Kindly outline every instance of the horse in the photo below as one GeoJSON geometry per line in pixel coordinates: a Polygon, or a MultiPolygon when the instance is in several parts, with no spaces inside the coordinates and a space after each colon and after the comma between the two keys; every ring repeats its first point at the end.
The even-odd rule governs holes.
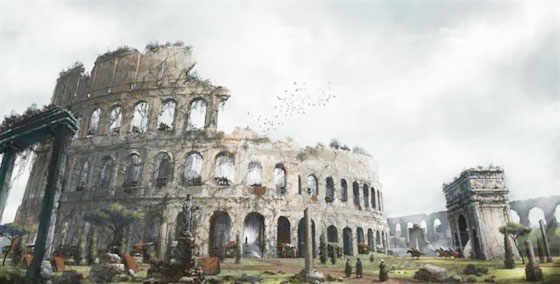
{"type": "Polygon", "coordinates": [[[440,248],[435,250],[435,251],[438,256],[438,257],[451,258],[458,258],[460,257],[460,253],[451,249],[447,249],[447,250],[440,247],[440,248]]]}
{"type": "Polygon", "coordinates": [[[422,253],[418,250],[414,248],[410,248],[412,249],[407,250],[407,254],[409,253],[411,254],[411,258],[417,257],[416,258],[416,259],[420,259],[418,258],[420,257],[422,253]]]}

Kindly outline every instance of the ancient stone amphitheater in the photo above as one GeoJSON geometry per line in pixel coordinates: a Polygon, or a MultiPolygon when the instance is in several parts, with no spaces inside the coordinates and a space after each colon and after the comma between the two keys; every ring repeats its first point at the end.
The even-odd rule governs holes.
{"type": "MultiPolygon", "coordinates": [[[[290,140],[274,141],[246,129],[237,129],[228,135],[217,130],[219,111],[231,94],[228,90],[200,79],[191,71],[195,63],[190,48],[181,44],[148,46],[143,54],[135,49],[125,48],[99,56],[90,74],[84,72],[84,66],[79,64],[60,74],[51,102],[66,107],[79,119],[80,129],[71,144],[57,222],[56,246],[65,237],[64,243],[76,243],[79,235],[91,228],[83,219],[84,213],[117,202],[145,213],[142,221],[127,230],[128,243],[154,242],[158,256],[164,256],[167,245],[173,242],[183,200],[190,193],[195,207],[196,255],[217,255],[226,243],[240,236],[245,257],[277,257],[280,253],[279,247],[292,247],[300,256],[303,252],[303,209],[308,207],[312,218],[314,254],[318,252],[319,236],[324,233],[329,243],[337,243],[346,255],[355,255],[360,251],[387,249],[388,226],[384,211],[382,188],[379,179],[377,162],[370,156],[324,146],[302,148],[290,140]]],[[[38,152],[22,204],[15,220],[36,224],[40,206],[41,193],[46,181],[46,170],[49,145],[42,145],[38,152]]],[[[102,232],[99,239],[100,245],[109,240],[108,234],[102,232]]]]}

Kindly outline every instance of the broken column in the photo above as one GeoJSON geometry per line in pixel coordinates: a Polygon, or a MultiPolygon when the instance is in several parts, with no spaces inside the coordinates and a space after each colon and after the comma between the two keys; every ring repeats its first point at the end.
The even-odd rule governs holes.
{"type": "Polygon", "coordinates": [[[3,213],[9,193],[12,174],[16,158],[16,151],[9,149],[3,153],[2,163],[0,167],[0,220],[2,220],[3,213]]]}
{"type": "Polygon", "coordinates": [[[39,219],[40,221],[34,251],[33,260],[31,266],[27,272],[28,281],[35,283],[43,282],[45,277],[50,277],[50,275],[45,275],[46,271],[50,269],[50,262],[49,262],[52,246],[56,221],[56,212],[61,194],[68,150],[71,138],[73,133],[62,126],[52,131],[56,132],[54,139],[51,159],[49,163],[47,182],[44,195],[39,219]]]}
{"type": "Polygon", "coordinates": [[[525,269],[526,279],[528,281],[541,281],[543,278],[542,271],[540,267],[536,264],[535,259],[534,252],[531,241],[526,239],[525,244],[527,250],[528,262],[525,269]]]}
{"type": "Polygon", "coordinates": [[[312,269],[313,267],[312,241],[311,228],[311,220],[310,220],[308,208],[304,209],[304,244],[305,252],[304,250],[305,264],[305,268],[297,276],[303,281],[310,282],[324,282],[325,280],[323,273],[312,269]]]}
{"type": "Polygon", "coordinates": [[[307,207],[304,211],[304,225],[305,247],[305,251],[304,255],[305,259],[305,270],[306,272],[310,272],[312,270],[313,266],[312,243],[311,234],[311,226],[309,218],[308,208],[307,207]]]}
{"type": "Polygon", "coordinates": [[[547,236],[546,231],[545,225],[543,220],[539,220],[539,223],[541,231],[543,241],[544,245],[544,249],[547,257],[547,261],[548,263],[552,263],[552,259],[550,251],[550,249],[547,236]]]}

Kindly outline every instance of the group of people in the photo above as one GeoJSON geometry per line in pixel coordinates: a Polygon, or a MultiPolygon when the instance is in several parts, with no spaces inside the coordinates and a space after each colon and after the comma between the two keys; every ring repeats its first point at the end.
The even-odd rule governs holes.
{"type": "MultiPolygon", "coordinates": [[[[389,272],[383,260],[381,260],[379,267],[379,279],[380,281],[384,281],[388,280],[388,272],[389,272]]],[[[357,258],[355,268],[356,278],[361,279],[363,276],[363,267],[360,258],[357,258]]],[[[352,267],[350,263],[350,260],[347,258],[345,269],[345,273],[346,277],[351,277],[352,273],[352,267]]]]}

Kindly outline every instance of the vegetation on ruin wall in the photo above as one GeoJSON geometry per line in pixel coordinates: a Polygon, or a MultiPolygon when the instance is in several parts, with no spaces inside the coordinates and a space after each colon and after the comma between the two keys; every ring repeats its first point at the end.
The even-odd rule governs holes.
{"type": "Polygon", "coordinates": [[[23,114],[18,114],[12,111],[10,115],[5,116],[3,121],[0,125],[0,133],[18,126],[20,125],[28,119],[34,116],[51,109],[56,106],[51,104],[50,105],[46,105],[39,109],[35,103],[33,105],[26,109],[23,114]]]}

